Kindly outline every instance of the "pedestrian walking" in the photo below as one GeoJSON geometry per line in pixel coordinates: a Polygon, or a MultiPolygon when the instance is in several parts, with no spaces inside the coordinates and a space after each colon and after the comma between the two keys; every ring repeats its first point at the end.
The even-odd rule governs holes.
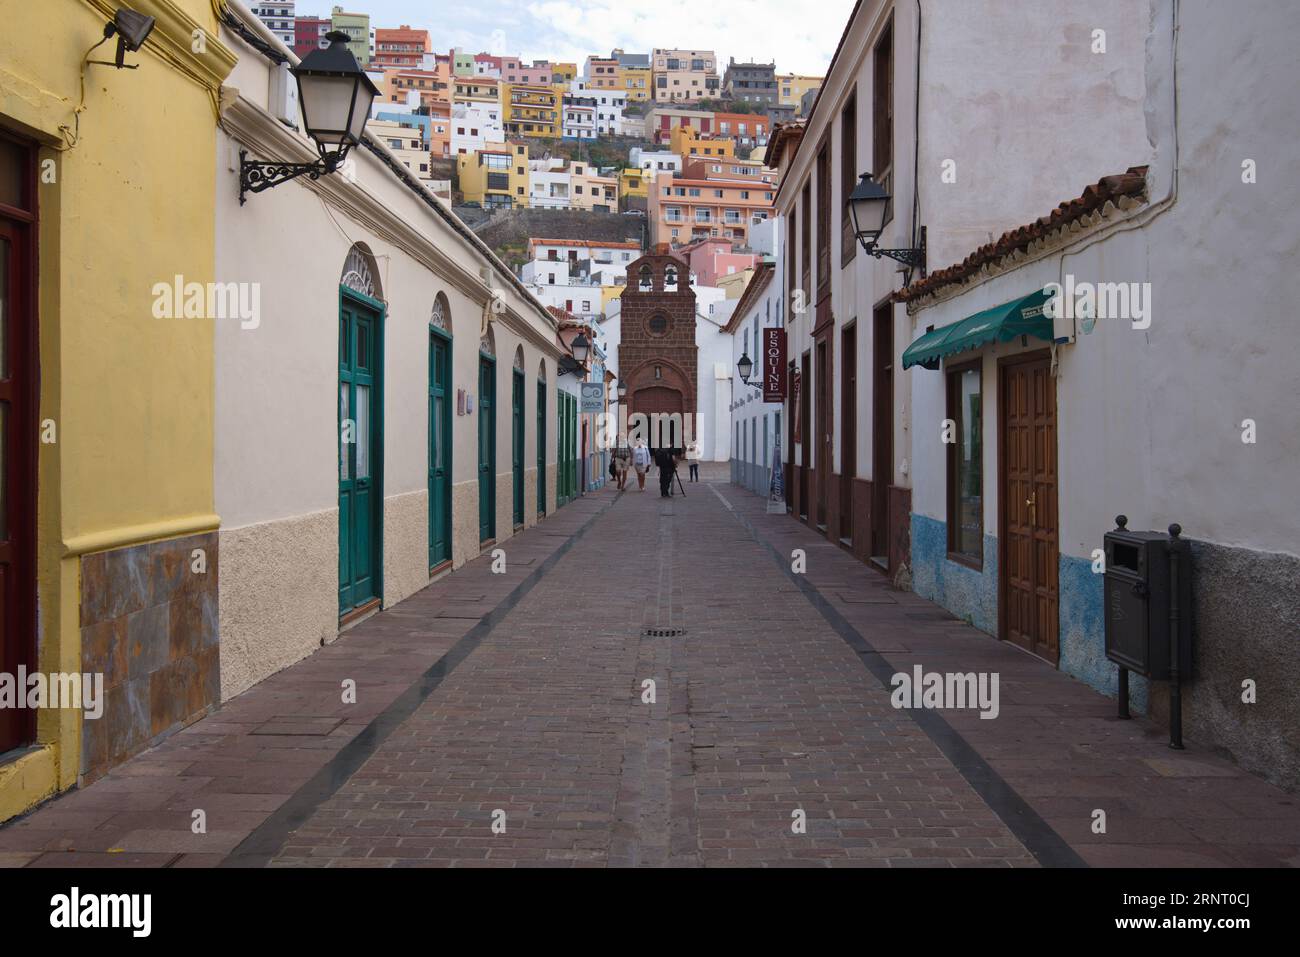
{"type": "Polygon", "coordinates": [[[700,443],[695,439],[687,446],[686,455],[689,467],[689,480],[692,482],[698,482],[699,478],[700,443]]]}
{"type": "Polygon", "coordinates": [[[672,497],[675,493],[673,489],[673,481],[677,476],[676,467],[683,454],[683,449],[668,447],[662,447],[655,452],[655,461],[659,471],[661,497],[672,497]]]}
{"type": "Polygon", "coordinates": [[[646,474],[651,462],[650,450],[644,446],[644,440],[637,438],[636,446],[632,451],[632,464],[637,475],[639,490],[644,491],[646,474]]]}
{"type": "Polygon", "coordinates": [[[622,441],[620,436],[620,440],[613,452],[611,458],[611,469],[616,482],[617,490],[624,490],[631,457],[631,451],[622,441]]]}

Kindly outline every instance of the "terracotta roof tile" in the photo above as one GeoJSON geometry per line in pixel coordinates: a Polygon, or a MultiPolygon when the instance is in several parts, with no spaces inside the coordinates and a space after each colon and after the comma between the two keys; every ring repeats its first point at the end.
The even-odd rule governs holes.
{"type": "Polygon", "coordinates": [[[908,302],[927,296],[946,286],[960,282],[990,263],[998,261],[1015,252],[1025,250],[1035,241],[1062,227],[1078,220],[1122,197],[1138,200],[1145,199],[1147,166],[1130,167],[1125,173],[1108,176],[1087,187],[1079,197],[1063,202],[1048,215],[1008,231],[994,241],[978,248],[959,263],[937,271],[894,294],[893,302],[908,302]]]}

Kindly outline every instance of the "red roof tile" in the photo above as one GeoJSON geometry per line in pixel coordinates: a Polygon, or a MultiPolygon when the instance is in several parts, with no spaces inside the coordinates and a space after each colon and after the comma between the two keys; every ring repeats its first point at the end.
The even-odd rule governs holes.
{"type": "Polygon", "coordinates": [[[1123,197],[1145,200],[1147,166],[1130,167],[1125,173],[1104,177],[1096,183],[1088,186],[1079,197],[1063,202],[1048,215],[1008,231],[996,240],[978,248],[959,263],[937,271],[897,292],[892,297],[894,302],[909,302],[931,294],[943,287],[958,283],[981,269],[986,264],[1000,260],[1017,251],[1024,251],[1036,240],[1101,208],[1107,203],[1123,197]]]}

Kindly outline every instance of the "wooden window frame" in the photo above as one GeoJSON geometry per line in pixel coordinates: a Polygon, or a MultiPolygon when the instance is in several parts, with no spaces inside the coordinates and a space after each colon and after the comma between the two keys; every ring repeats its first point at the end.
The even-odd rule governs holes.
{"type": "Polygon", "coordinates": [[[831,137],[828,131],[819,148],[815,162],[816,172],[816,207],[817,211],[816,232],[816,277],[817,297],[818,301],[828,292],[830,283],[831,243],[830,217],[831,203],[831,171],[830,148],[831,137]]]}
{"type": "Polygon", "coordinates": [[[800,271],[805,309],[807,308],[811,292],[811,242],[810,219],[812,194],[811,177],[802,185],[800,204],[801,215],[800,250],[800,271]]]}
{"type": "MultiPolygon", "coordinates": [[[[979,520],[980,555],[976,558],[957,549],[957,533],[961,510],[957,506],[957,481],[959,442],[948,443],[945,454],[946,462],[945,499],[946,539],[946,556],[948,560],[979,571],[983,570],[984,509],[986,476],[981,461],[981,506],[979,520]]],[[[953,387],[954,378],[973,370],[978,374],[981,400],[981,417],[984,409],[983,368],[982,357],[972,360],[944,366],[945,417],[959,424],[953,387]]],[[[981,439],[981,460],[983,457],[983,439],[981,439]]]]}
{"type": "MultiPolygon", "coordinates": [[[[872,49],[872,75],[873,79],[872,102],[872,148],[873,174],[875,181],[892,194],[894,139],[893,93],[895,71],[893,18],[892,13],[872,49]]],[[[888,225],[893,219],[894,212],[892,200],[887,206],[883,225],[888,225]]]]}
{"type": "Polygon", "coordinates": [[[858,244],[854,229],[849,198],[858,181],[856,140],[857,134],[857,96],[856,90],[851,93],[841,113],[840,122],[841,147],[840,151],[841,173],[841,269],[855,259],[858,244]]]}

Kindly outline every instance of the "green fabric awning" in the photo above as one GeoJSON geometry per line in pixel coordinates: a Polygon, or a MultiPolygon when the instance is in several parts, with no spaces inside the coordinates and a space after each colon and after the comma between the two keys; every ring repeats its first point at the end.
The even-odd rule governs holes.
{"type": "Polygon", "coordinates": [[[1039,290],[1029,295],[980,312],[950,325],[927,331],[915,340],[903,353],[903,369],[917,365],[937,371],[943,358],[956,353],[979,348],[993,341],[1008,342],[1020,336],[1032,336],[1049,342],[1053,341],[1053,321],[1043,313],[1043,306],[1049,297],[1047,291],[1039,290]]]}

